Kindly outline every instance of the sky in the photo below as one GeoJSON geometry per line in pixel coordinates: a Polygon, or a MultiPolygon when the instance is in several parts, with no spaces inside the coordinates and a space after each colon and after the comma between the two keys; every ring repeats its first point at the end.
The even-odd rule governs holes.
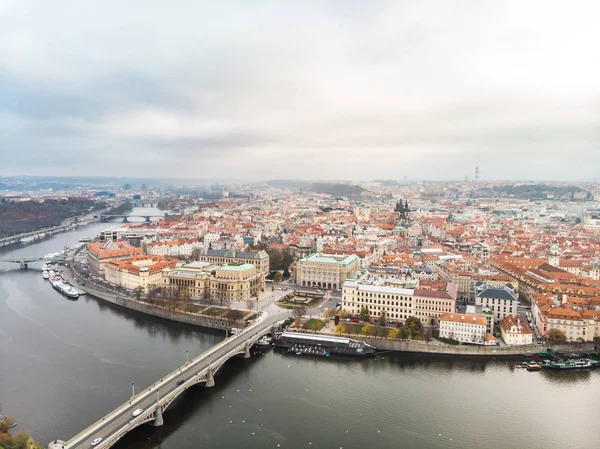
{"type": "Polygon", "coordinates": [[[137,1],[0,0],[0,175],[94,175],[202,179],[327,179],[350,180],[389,179],[453,180],[471,176],[478,165],[482,180],[561,180],[588,181],[600,179],[600,34],[598,1],[387,1],[137,1]]]}

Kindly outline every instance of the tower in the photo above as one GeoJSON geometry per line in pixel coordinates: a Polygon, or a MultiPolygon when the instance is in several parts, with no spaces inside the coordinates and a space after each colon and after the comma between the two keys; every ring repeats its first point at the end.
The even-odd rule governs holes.
{"type": "Polygon", "coordinates": [[[549,256],[548,261],[549,265],[551,265],[555,267],[559,267],[560,263],[560,249],[559,247],[555,242],[550,248],[549,256]]]}
{"type": "Polygon", "coordinates": [[[410,218],[409,215],[410,209],[407,201],[403,202],[401,198],[396,204],[394,211],[395,217],[395,227],[408,227],[410,218]]]}
{"type": "Polygon", "coordinates": [[[478,182],[479,180],[479,169],[478,165],[475,169],[474,182],[478,182]]]}

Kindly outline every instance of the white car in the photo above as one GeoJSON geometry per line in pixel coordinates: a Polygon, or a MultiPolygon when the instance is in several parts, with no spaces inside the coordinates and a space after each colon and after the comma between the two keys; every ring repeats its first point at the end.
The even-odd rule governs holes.
{"type": "Polygon", "coordinates": [[[102,441],[102,438],[98,438],[94,439],[91,443],[92,446],[96,446],[98,444],[102,441]]]}
{"type": "Polygon", "coordinates": [[[137,409],[133,412],[133,416],[136,417],[140,415],[143,411],[143,409],[139,408],[141,409],[137,409]]]}

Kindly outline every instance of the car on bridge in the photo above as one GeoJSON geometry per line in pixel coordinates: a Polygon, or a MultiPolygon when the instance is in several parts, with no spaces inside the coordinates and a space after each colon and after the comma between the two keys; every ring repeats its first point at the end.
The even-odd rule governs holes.
{"type": "Polygon", "coordinates": [[[94,439],[91,443],[92,446],[96,446],[98,444],[102,441],[102,438],[98,438],[94,439]]]}
{"type": "Polygon", "coordinates": [[[137,409],[133,412],[133,416],[136,417],[140,415],[143,411],[144,410],[140,408],[138,409],[137,409]]]}

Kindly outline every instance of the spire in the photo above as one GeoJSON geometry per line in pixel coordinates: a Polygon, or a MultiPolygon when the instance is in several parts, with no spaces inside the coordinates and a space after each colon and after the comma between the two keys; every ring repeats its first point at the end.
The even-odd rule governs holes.
{"type": "Polygon", "coordinates": [[[407,200],[406,199],[404,208],[408,213],[409,209],[409,206],[407,200]]]}

